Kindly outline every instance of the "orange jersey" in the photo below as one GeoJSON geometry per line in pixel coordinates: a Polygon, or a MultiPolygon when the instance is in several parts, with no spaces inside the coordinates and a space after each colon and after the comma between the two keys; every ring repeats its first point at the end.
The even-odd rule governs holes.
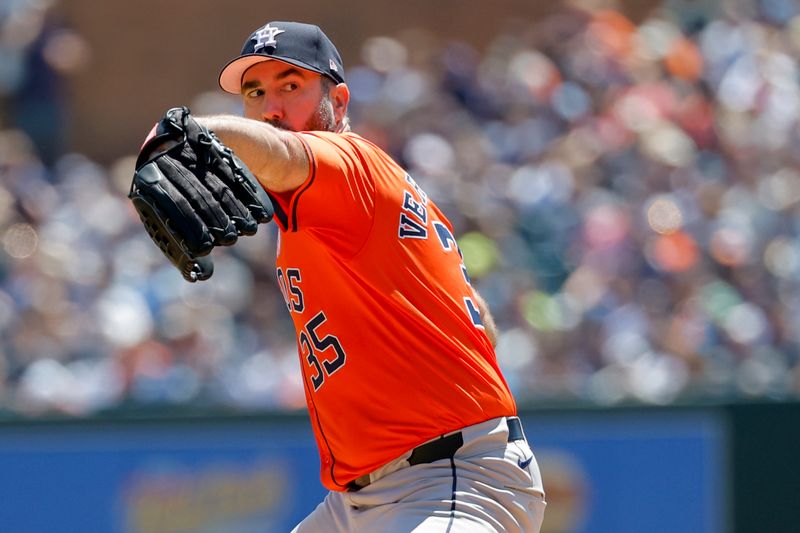
{"type": "Polygon", "coordinates": [[[356,134],[296,133],[305,144],[311,163],[308,179],[296,190],[284,195],[273,195],[280,232],[277,263],[278,281],[295,325],[309,413],[321,457],[321,480],[328,489],[342,491],[351,480],[374,470],[424,442],[448,432],[497,417],[514,415],[517,407],[497,365],[495,352],[480,322],[478,308],[449,221],[410,176],[379,148],[356,134]]]}

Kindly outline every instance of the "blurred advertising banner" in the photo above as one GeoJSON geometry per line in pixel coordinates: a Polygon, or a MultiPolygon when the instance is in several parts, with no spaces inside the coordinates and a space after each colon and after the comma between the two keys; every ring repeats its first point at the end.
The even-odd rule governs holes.
{"type": "Polygon", "coordinates": [[[326,493],[318,481],[319,462],[306,418],[286,421],[227,421],[221,420],[81,423],[26,426],[0,431],[0,464],[4,470],[0,480],[0,531],[21,533],[60,532],[179,533],[239,533],[288,531],[318,504],[326,493]]]}
{"type": "MultiPolygon", "coordinates": [[[[64,422],[16,423],[0,427],[0,530],[18,533],[116,532],[123,533],[247,533],[288,531],[323,499],[325,492],[318,481],[318,460],[305,416],[291,417],[204,418],[124,421],[104,420],[64,422]]],[[[711,411],[660,410],[641,412],[612,411],[523,414],[526,433],[538,457],[549,498],[543,533],[647,533],[671,532],[716,533],[726,530],[726,446],[723,420],[711,411]]]]}
{"type": "Polygon", "coordinates": [[[526,419],[526,433],[540,464],[548,502],[542,533],[672,533],[676,532],[717,533],[728,531],[727,434],[723,416],[711,411],[612,411],[559,414],[526,419]]]}

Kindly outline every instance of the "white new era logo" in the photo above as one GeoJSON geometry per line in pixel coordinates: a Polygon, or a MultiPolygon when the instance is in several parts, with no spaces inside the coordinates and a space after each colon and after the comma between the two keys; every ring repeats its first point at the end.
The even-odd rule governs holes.
{"type": "Polygon", "coordinates": [[[254,53],[268,46],[276,46],[277,44],[275,37],[280,34],[286,31],[281,29],[272,27],[268,24],[255,33],[256,43],[254,47],[254,53]]]}
{"type": "Polygon", "coordinates": [[[338,72],[338,69],[336,65],[332,59],[329,59],[329,68],[333,71],[338,72]]]}

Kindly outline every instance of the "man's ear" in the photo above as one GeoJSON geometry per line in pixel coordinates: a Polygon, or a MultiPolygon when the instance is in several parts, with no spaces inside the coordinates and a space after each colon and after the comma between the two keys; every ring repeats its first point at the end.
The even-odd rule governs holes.
{"type": "Polygon", "coordinates": [[[344,83],[339,83],[331,89],[330,100],[332,104],[334,112],[334,116],[337,124],[341,124],[346,116],[349,103],[350,95],[348,86],[344,83]]]}

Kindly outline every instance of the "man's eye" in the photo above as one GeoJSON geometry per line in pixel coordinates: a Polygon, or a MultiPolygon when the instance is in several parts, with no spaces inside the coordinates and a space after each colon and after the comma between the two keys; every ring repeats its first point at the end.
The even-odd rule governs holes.
{"type": "Polygon", "coordinates": [[[285,92],[291,92],[297,89],[298,88],[298,84],[293,82],[291,82],[284,85],[282,90],[285,92]]]}
{"type": "Polygon", "coordinates": [[[265,93],[262,89],[255,89],[250,91],[245,95],[249,98],[256,98],[261,96],[265,93]]]}

